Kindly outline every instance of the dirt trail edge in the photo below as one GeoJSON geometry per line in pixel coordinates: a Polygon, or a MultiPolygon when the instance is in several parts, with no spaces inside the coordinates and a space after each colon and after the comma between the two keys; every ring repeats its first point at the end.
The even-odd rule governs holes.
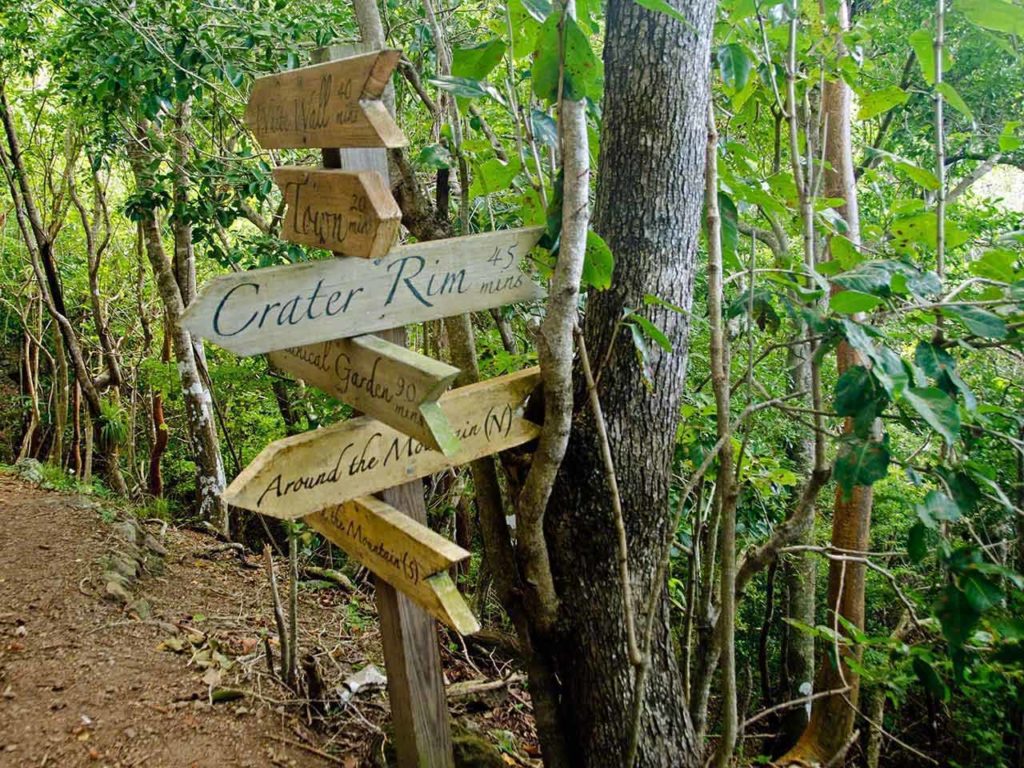
{"type": "Polygon", "coordinates": [[[243,571],[236,562],[213,562],[194,557],[213,542],[193,534],[172,531],[167,534],[164,573],[145,575],[134,589],[153,604],[153,614],[145,622],[127,614],[119,603],[104,598],[101,559],[115,547],[115,527],[103,521],[98,505],[82,497],[36,489],[10,475],[0,474],[0,766],[294,766],[355,765],[347,760],[328,761],[289,743],[305,740],[301,720],[271,701],[281,690],[268,685],[263,698],[248,690],[239,700],[209,704],[211,685],[229,684],[239,669],[259,658],[258,634],[266,613],[261,572],[243,571]]]}

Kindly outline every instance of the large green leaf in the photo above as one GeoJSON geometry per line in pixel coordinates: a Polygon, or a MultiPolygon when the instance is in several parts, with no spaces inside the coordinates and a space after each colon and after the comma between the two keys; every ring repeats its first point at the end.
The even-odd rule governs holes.
{"type": "Polygon", "coordinates": [[[953,443],[959,435],[960,427],[960,419],[959,410],[956,402],[940,389],[933,387],[913,387],[905,390],[902,396],[905,402],[912,408],[937,432],[949,443],[953,443]]]}
{"type": "Polygon", "coordinates": [[[600,101],[603,85],[603,66],[601,61],[594,53],[587,37],[572,17],[554,13],[546,19],[538,33],[535,45],[535,56],[532,74],[534,91],[538,97],[552,103],[558,100],[559,92],[559,74],[561,69],[564,76],[563,97],[570,100],[582,100],[589,98],[596,102],[600,101]],[[560,21],[564,27],[564,69],[559,55],[562,51],[560,21]]]}
{"type": "Polygon", "coordinates": [[[889,439],[887,435],[880,441],[871,440],[855,435],[845,435],[840,440],[840,447],[834,465],[834,475],[837,482],[847,494],[856,486],[869,486],[886,476],[890,462],[889,439]]]}
{"type": "Polygon", "coordinates": [[[484,80],[501,61],[507,46],[503,40],[496,38],[472,46],[452,49],[452,59],[451,74],[458,77],[463,77],[478,80],[484,80]]]}
{"type": "Polygon", "coordinates": [[[582,274],[582,283],[597,290],[601,291],[610,287],[614,268],[614,257],[612,251],[603,238],[592,230],[588,230],[587,234],[585,255],[582,274]]]}
{"type": "Polygon", "coordinates": [[[906,102],[910,95],[900,87],[893,85],[875,91],[871,91],[860,95],[860,106],[857,116],[857,120],[867,120],[884,113],[893,108],[906,102]]]}
{"type": "MultiPolygon", "coordinates": [[[[932,31],[928,29],[920,29],[911,34],[908,39],[914,51],[924,78],[928,85],[934,85],[935,79],[935,69],[934,40],[932,31]]],[[[943,49],[943,69],[948,72],[954,63],[947,45],[943,49]]]]}
{"type": "Polygon", "coordinates": [[[841,375],[836,384],[834,400],[834,409],[838,415],[852,417],[855,434],[865,438],[869,437],[875,420],[884,410],[889,402],[888,394],[866,367],[858,365],[851,367],[841,375]]]}
{"type": "Polygon", "coordinates": [[[971,333],[979,337],[1000,340],[1005,339],[1008,334],[1006,323],[996,315],[973,305],[959,304],[953,304],[943,307],[943,313],[954,316],[964,324],[971,333]]]}
{"type": "Polygon", "coordinates": [[[1015,266],[1018,259],[1018,253],[1005,248],[995,248],[986,252],[976,261],[970,262],[969,267],[971,273],[977,276],[1008,283],[1013,282],[1016,270],[1015,266]]]}
{"type": "Polygon", "coordinates": [[[933,490],[928,493],[921,504],[916,505],[916,511],[921,523],[930,529],[937,530],[942,522],[954,522],[960,519],[962,515],[961,511],[957,504],[942,492],[933,490]]]}
{"type": "MultiPolygon", "coordinates": [[[[937,219],[934,211],[927,211],[895,220],[890,227],[893,239],[892,243],[895,248],[901,251],[914,250],[909,247],[912,243],[935,249],[937,244],[937,219]]],[[[970,239],[970,235],[952,220],[946,220],[946,247],[952,249],[964,244],[970,239]]]]}
{"type": "Polygon", "coordinates": [[[1024,35],[1024,7],[1001,0],[958,0],[957,5],[974,24],[987,29],[1019,36],[1024,35]]]}
{"type": "Polygon", "coordinates": [[[943,82],[937,86],[937,90],[946,100],[953,107],[971,120],[975,119],[973,113],[967,104],[953,86],[949,83],[943,82]]]}
{"type": "Polygon", "coordinates": [[[484,162],[475,165],[475,171],[470,188],[470,197],[476,197],[494,193],[508,189],[515,177],[521,171],[521,162],[517,156],[512,156],[508,163],[503,163],[497,158],[492,158],[484,162]]]}
{"type": "Polygon", "coordinates": [[[973,392],[963,380],[956,368],[956,362],[952,356],[943,349],[923,340],[918,343],[915,353],[915,363],[923,370],[925,374],[934,379],[939,388],[952,396],[958,391],[963,395],[968,410],[972,411],[976,410],[977,402],[973,392]]]}
{"type": "Polygon", "coordinates": [[[959,650],[971,637],[980,618],[980,614],[965,596],[962,591],[950,583],[943,589],[933,607],[933,611],[939,619],[945,637],[952,649],[959,650]]]}
{"type": "Polygon", "coordinates": [[[870,311],[882,303],[882,299],[870,294],[852,290],[845,290],[832,295],[830,299],[830,309],[834,312],[841,314],[852,314],[870,311]]]}
{"type": "Polygon", "coordinates": [[[723,82],[730,88],[736,91],[744,90],[749,80],[752,68],[751,58],[744,46],[738,43],[729,43],[719,47],[716,55],[723,82]]]}

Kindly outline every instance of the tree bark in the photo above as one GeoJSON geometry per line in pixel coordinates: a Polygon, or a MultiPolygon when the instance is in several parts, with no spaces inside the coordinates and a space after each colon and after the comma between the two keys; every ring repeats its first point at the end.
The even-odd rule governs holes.
{"type": "MultiPolygon", "coordinates": [[[[584,331],[591,360],[608,362],[598,373],[600,400],[615,406],[605,416],[617,474],[630,553],[633,594],[663,593],[656,603],[648,683],[643,693],[637,764],[643,766],[690,766],[699,759],[675,655],[665,584],[653,584],[666,535],[671,463],[687,361],[689,316],[654,306],[647,315],[674,343],[671,354],[651,349],[651,390],[647,386],[628,333],[614,334],[625,308],[640,308],[649,293],[690,310],[703,199],[710,32],[714,2],[701,0],[683,5],[692,28],[661,14],[645,10],[631,0],[609,0],[604,54],[606,78],[602,138],[594,226],[615,253],[616,266],[611,289],[590,297],[584,331]]],[[[563,721],[575,764],[586,766],[625,765],[635,671],[628,661],[613,521],[593,416],[586,409],[578,414],[548,511],[548,533],[556,590],[562,604],[554,653],[563,693],[563,721]]]]}
{"type": "MultiPolygon", "coordinates": [[[[200,516],[214,523],[225,537],[230,533],[228,509],[221,495],[226,483],[209,390],[201,375],[191,335],[183,323],[184,304],[172,263],[163,245],[156,211],[146,211],[142,219],[143,238],[160,297],[165,309],[166,332],[170,336],[180,375],[188,429],[196,464],[200,516]]],[[[145,130],[127,145],[138,188],[145,191],[152,189],[153,180],[147,167],[145,130]]]]}
{"type": "MultiPolygon", "coordinates": [[[[845,748],[853,731],[859,688],[859,677],[843,659],[836,660],[830,648],[821,661],[815,681],[815,691],[837,690],[849,687],[849,691],[815,699],[808,724],[795,746],[779,762],[780,766],[818,761],[827,762],[845,748]]],[[[851,126],[851,90],[843,79],[825,80],[822,96],[822,109],[825,121],[823,156],[826,162],[823,193],[825,197],[845,201],[838,209],[847,224],[846,237],[860,247],[859,213],[852,153],[851,126]]],[[[827,622],[830,627],[847,634],[836,618],[836,613],[862,630],[864,626],[864,591],[866,566],[862,563],[830,560],[827,599],[827,622]]],[[[831,541],[832,546],[841,550],[864,551],[868,548],[873,494],[871,486],[857,486],[847,495],[841,487],[836,488],[831,541]]],[[[844,33],[849,30],[850,15],[847,0],[839,0],[836,12],[837,20],[836,41],[838,53],[842,54],[844,33]]],[[[837,367],[840,375],[850,367],[862,363],[857,352],[844,341],[837,350],[837,367]]],[[[848,418],[844,426],[844,433],[852,432],[852,421],[848,418]]],[[[853,653],[859,659],[859,649],[853,653]]]]}

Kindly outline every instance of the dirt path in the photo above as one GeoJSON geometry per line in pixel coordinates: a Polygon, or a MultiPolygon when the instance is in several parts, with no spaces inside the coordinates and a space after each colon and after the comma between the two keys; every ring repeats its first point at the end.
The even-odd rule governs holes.
{"type": "Polygon", "coordinates": [[[191,551],[212,543],[187,533],[169,533],[165,572],[160,576],[144,576],[135,588],[155,606],[149,622],[134,621],[116,603],[102,599],[101,558],[111,548],[112,526],[102,521],[98,508],[73,496],[35,489],[8,475],[0,474],[0,766],[324,766],[330,762],[272,737],[299,741],[297,718],[266,702],[255,705],[249,699],[214,705],[208,703],[209,687],[189,654],[218,648],[229,659],[233,651],[252,651],[257,639],[249,634],[260,617],[259,576],[230,562],[223,564],[195,558],[191,551]],[[184,653],[159,650],[161,642],[176,635],[184,653]],[[211,629],[220,615],[236,631],[211,629]],[[196,631],[174,631],[173,623],[196,631]]]}

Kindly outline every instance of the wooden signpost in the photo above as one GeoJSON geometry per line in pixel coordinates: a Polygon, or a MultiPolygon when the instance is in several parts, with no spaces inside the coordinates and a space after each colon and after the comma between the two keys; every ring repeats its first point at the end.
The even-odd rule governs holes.
{"type": "Polygon", "coordinates": [[[282,238],[290,242],[373,259],[387,254],[395,244],[400,231],[401,211],[380,175],[374,172],[351,172],[295,166],[287,166],[274,169],[273,175],[288,207],[282,222],[282,238]]]}
{"type": "Polygon", "coordinates": [[[429,450],[414,439],[366,416],[272,442],[229,484],[224,497],[230,504],[282,519],[292,519],[313,513],[345,500],[369,494],[529,442],[539,436],[540,427],[522,416],[523,403],[541,379],[537,367],[449,391],[438,401],[460,440],[459,450],[451,457],[429,450]]]}
{"type": "Polygon", "coordinates": [[[403,325],[488,309],[541,297],[544,291],[520,268],[520,262],[541,237],[542,227],[488,233],[400,246],[381,259],[329,259],[221,275],[205,284],[185,314],[185,323],[192,332],[236,353],[247,355],[369,333],[403,325]]]}
{"type": "Polygon", "coordinates": [[[401,147],[407,144],[406,138],[380,100],[400,57],[400,50],[382,50],[259,78],[255,81],[246,109],[245,122],[265,149],[286,148],[350,146],[357,147],[401,147]]]}
{"type": "Polygon", "coordinates": [[[451,566],[468,558],[470,553],[377,498],[369,496],[347,501],[306,517],[307,523],[386,582],[412,598],[433,616],[462,634],[471,634],[479,630],[479,624],[452,581],[448,571],[451,566]]]}
{"type": "Polygon", "coordinates": [[[470,554],[427,528],[421,477],[536,439],[541,428],[523,417],[524,402],[541,380],[535,368],[448,391],[457,369],[404,348],[404,325],[540,298],[544,293],[521,266],[541,235],[542,228],[502,231],[395,247],[402,215],[386,181],[385,148],[404,146],[407,141],[381,100],[401,53],[386,49],[337,59],[330,48],[325,62],[256,80],[246,111],[246,122],[264,149],[320,147],[325,168],[281,167],[273,173],[287,206],[281,237],[292,242],[333,251],[338,258],[224,275],[207,283],[186,311],[186,325],[196,334],[243,356],[270,352],[270,362],[367,414],[358,418],[272,443],[235,479],[224,494],[229,503],[282,519],[300,518],[373,572],[399,768],[453,768],[452,742],[434,617],[464,635],[480,628],[448,572],[470,554]]]}
{"type": "Polygon", "coordinates": [[[397,430],[414,438],[428,448],[450,455],[458,449],[459,441],[437,400],[448,388],[458,374],[458,369],[371,335],[347,339],[341,339],[271,352],[268,356],[274,365],[397,430]]]}

